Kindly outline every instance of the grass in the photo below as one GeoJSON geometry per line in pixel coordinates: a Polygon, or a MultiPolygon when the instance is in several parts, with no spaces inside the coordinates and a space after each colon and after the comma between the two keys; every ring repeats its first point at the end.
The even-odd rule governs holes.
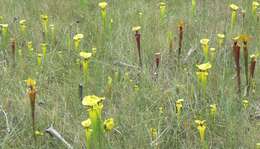
{"type": "MultiPolygon", "coordinates": [[[[0,148],[6,149],[13,148],[65,148],[64,144],[46,134],[38,137],[35,145],[32,133],[30,106],[30,102],[26,92],[25,80],[29,77],[37,80],[36,116],[36,130],[43,131],[52,124],[74,148],[82,148],[85,143],[85,134],[80,122],[87,118],[86,108],[81,104],[78,92],[79,85],[84,79],[79,68],[79,51],[73,49],[72,36],[81,32],[84,36],[79,49],[90,52],[93,47],[97,47],[97,56],[90,59],[88,81],[84,86],[84,95],[94,95],[107,97],[104,103],[103,118],[113,117],[116,125],[113,131],[105,135],[107,148],[119,149],[124,148],[156,148],[156,144],[161,148],[255,148],[256,143],[260,141],[259,131],[260,127],[254,117],[259,110],[259,63],[256,64],[255,80],[256,84],[256,91],[248,96],[249,108],[245,110],[242,103],[243,97],[239,97],[237,93],[236,75],[235,65],[232,53],[232,38],[241,34],[249,34],[252,38],[249,42],[249,55],[258,51],[260,37],[259,22],[251,15],[251,8],[252,0],[225,0],[197,1],[196,16],[192,16],[191,5],[191,0],[184,0],[166,1],[166,17],[160,22],[159,0],[108,0],[107,15],[107,31],[102,30],[102,22],[97,1],[79,0],[47,0],[43,1],[27,0],[1,0],[0,13],[3,17],[2,23],[9,23],[10,38],[14,38],[17,43],[15,68],[11,63],[11,49],[9,41],[5,43],[1,39],[0,62],[0,103],[7,114],[11,132],[6,133],[6,124],[4,114],[0,114],[0,148]],[[197,84],[196,65],[205,62],[200,42],[201,38],[210,38],[210,47],[215,47],[217,51],[216,60],[212,65],[205,94],[201,93],[197,84]],[[46,41],[48,45],[47,55],[42,66],[37,66],[37,53],[41,52],[40,44],[44,41],[41,30],[40,14],[49,15],[49,24],[55,24],[55,40],[52,44],[49,39],[46,41]],[[229,6],[232,2],[246,10],[244,25],[240,13],[234,29],[230,31],[231,12],[229,6]],[[134,35],[130,28],[141,25],[141,46],[143,62],[143,68],[140,74],[138,58],[134,35]],[[204,145],[201,144],[199,134],[195,123],[196,119],[206,120],[206,140],[204,145]],[[184,36],[180,62],[178,62],[178,23],[184,20],[184,36]],[[157,81],[154,80],[155,59],[154,53],[161,52],[161,61],[157,81]],[[175,111],[175,101],[181,98],[184,99],[183,108],[178,125],[177,115],[175,111]],[[19,32],[19,22],[22,18],[27,20],[27,33],[23,37],[19,32]],[[225,33],[226,38],[223,48],[217,48],[217,33],[225,33]],[[209,110],[210,104],[217,104],[217,110],[215,122],[211,117],[209,110]],[[170,52],[167,37],[170,31],[173,35],[173,51],[170,52]],[[150,128],[156,128],[158,135],[154,144],[151,140],[150,128]],[[25,42],[32,41],[34,50],[30,56],[25,42]],[[108,76],[112,77],[112,92],[108,88],[108,76]],[[185,62],[184,59],[190,49],[196,49],[185,62]],[[118,65],[119,61],[136,67],[129,67],[118,65]],[[68,36],[72,45],[68,48],[68,36]],[[163,107],[163,113],[160,113],[159,107],[163,107]],[[138,12],[142,12],[141,17],[138,12]],[[8,60],[8,65],[4,62],[8,60]]],[[[242,96],[245,88],[244,62],[241,48],[241,64],[242,96]]]]}

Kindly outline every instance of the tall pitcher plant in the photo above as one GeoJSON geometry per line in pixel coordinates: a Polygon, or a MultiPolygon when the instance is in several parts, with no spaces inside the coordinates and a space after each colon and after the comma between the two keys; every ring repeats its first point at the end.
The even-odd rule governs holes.
{"type": "Polygon", "coordinates": [[[105,99],[104,97],[100,97],[93,95],[89,95],[91,96],[87,96],[82,100],[82,104],[87,107],[87,111],[89,119],[86,120],[82,122],[82,125],[85,129],[86,140],[87,148],[104,148],[105,144],[104,139],[104,133],[107,132],[111,131],[114,127],[114,119],[112,118],[106,119],[103,123],[102,118],[103,102],[105,99]]]}

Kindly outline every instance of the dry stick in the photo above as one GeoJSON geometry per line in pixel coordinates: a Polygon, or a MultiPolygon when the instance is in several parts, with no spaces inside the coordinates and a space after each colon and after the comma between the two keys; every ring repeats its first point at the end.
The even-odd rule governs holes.
{"type": "Polygon", "coordinates": [[[11,132],[10,127],[8,120],[7,114],[4,110],[1,104],[0,107],[0,111],[2,111],[5,117],[6,123],[6,129],[9,134],[11,132]]]}
{"type": "Polygon", "coordinates": [[[141,50],[141,42],[140,44],[141,35],[137,30],[135,34],[135,35],[137,47],[139,59],[140,66],[142,69],[142,63],[141,50]]]}
{"type": "Polygon", "coordinates": [[[239,97],[241,94],[241,84],[240,69],[240,47],[237,42],[238,41],[234,41],[233,50],[234,57],[236,66],[237,77],[238,91],[239,97]]]}
{"type": "Polygon", "coordinates": [[[189,50],[186,57],[185,56],[184,63],[187,63],[188,59],[191,55],[194,51],[195,52],[196,49],[191,48],[190,50],[189,48],[189,50]]]}
{"type": "Polygon", "coordinates": [[[117,67],[121,68],[121,66],[124,70],[125,68],[128,69],[132,69],[136,71],[141,72],[140,69],[140,67],[134,65],[128,64],[124,62],[118,61],[114,61],[113,64],[109,64],[102,61],[96,60],[95,59],[95,63],[108,67],[112,69],[113,70],[115,70],[115,67],[117,67]]]}
{"type": "Polygon", "coordinates": [[[73,148],[61,135],[56,129],[54,129],[52,125],[49,127],[50,128],[45,129],[45,133],[46,132],[52,136],[53,136],[61,141],[66,145],[68,149],[73,149],[73,148]]]}
{"type": "Polygon", "coordinates": [[[134,69],[138,69],[138,66],[131,65],[123,62],[117,61],[119,62],[115,62],[112,64],[117,65],[120,67],[125,67],[134,69]]]}
{"type": "Polygon", "coordinates": [[[132,70],[136,69],[135,70],[140,72],[140,67],[134,65],[128,64],[124,62],[118,61],[114,61],[113,64],[109,64],[102,61],[96,60],[95,59],[95,63],[108,67],[112,69],[113,70],[115,70],[115,67],[119,67],[119,68],[123,67],[121,68],[134,69],[132,70]]]}
{"type": "Polygon", "coordinates": [[[0,67],[2,68],[6,68],[4,67],[8,65],[8,64],[7,60],[3,60],[1,61],[0,62],[0,67]]]}
{"type": "Polygon", "coordinates": [[[169,132],[169,127],[166,127],[158,136],[158,137],[154,139],[151,143],[151,144],[155,144],[165,133],[167,133],[168,130],[169,132]]]}

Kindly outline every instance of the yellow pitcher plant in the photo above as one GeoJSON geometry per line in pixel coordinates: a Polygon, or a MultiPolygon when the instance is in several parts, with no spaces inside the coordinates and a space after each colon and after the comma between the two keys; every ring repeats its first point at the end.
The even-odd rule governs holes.
{"type": "Polygon", "coordinates": [[[201,71],[207,71],[212,67],[211,63],[207,62],[208,63],[205,63],[197,65],[195,66],[201,71]]]}
{"type": "Polygon", "coordinates": [[[28,41],[27,43],[27,47],[30,58],[31,57],[34,50],[33,48],[33,44],[32,41],[28,41]]]}
{"type": "Polygon", "coordinates": [[[77,34],[73,37],[75,50],[78,50],[80,45],[81,39],[85,38],[84,37],[84,35],[82,34],[77,34]]]}
{"type": "Polygon", "coordinates": [[[114,119],[112,118],[108,118],[110,119],[106,119],[104,122],[104,129],[107,131],[111,131],[114,127],[115,123],[114,125],[114,119]]]}
{"type": "Polygon", "coordinates": [[[25,81],[27,85],[27,89],[28,87],[27,93],[29,97],[31,109],[32,125],[34,139],[36,139],[35,132],[36,128],[35,127],[35,109],[36,95],[37,91],[36,90],[36,81],[30,78],[29,78],[26,80],[25,81]]]}
{"type": "Polygon", "coordinates": [[[177,115],[178,125],[180,125],[180,120],[181,112],[183,107],[183,103],[184,99],[178,99],[175,103],[176,113],[177,115]]]}
{"type": "Polygon", "coordinates": [[[159,115],[162,115],[164,112],[164,108],[163,107],[159,107],[159,115]]]}
{"type": "Polygon", "coordinates": [[[215,64],[214,63],[216,58],[216,48],[210,48],[210,59],[211,63],[215,64]]]}
{"type": "Polygon", "coordinates": [[[43,32],[47,34],[48,30],[48,16],[46,15],[42,15],[40,16],[41,20],[41,23],[43,28],[43,32]]]}
{"type": "Polygon", "coordinates": [[[217,110],[217,105],[215,104],[211,104],[210,107],[210,115],[213,119],[214,121],[215,119],[215,118],[217,110]]]}
{"type": "Polygon", "coordinates": [[[239,8],[237,5],[233,4],[232,4],[229,6],[231,10],[231,30],[233,30],[233,28],[235,25],[237,18],[237,11],[239,8]]]}
{"type": "Polygon", "coordinates": [[[158,133],[157,134],[157,129],[155,128],[150,128],[150,134],[153,142],[157,137],[158,133]]]}
{"type": "Polygon", "coordinates": [[[165,16],[166,10],[166,3],[164,2],[160,2],[159,6],[160,10],[160,16],[161,22],[165,16]]]}
{"type": "Polygon", "coordinates": [[[180,115],[182,110],[183,106],[184,99],[179,99],[175,102],[176,110],[177,115],[180,115]]]}
{"type": "Polygon", "coordinates": [[[20,31],[23,35],[24,34],[26,29],[26,20],[24,19],[19,21],[20,31]]]}
{"type": "Polygon", "coordinates": [[[47,44],[45,43],[41,43],[41,48],[44,60],[45,58],[46,60],[47,48],[47,44]]]}
{"type": "Polygon", "coordinates": [[[51,39],[52,45],[54,45],[55,39],[55,28],[54,24],[51,24],[49,25],[51,34],[51,39]]]}
{"type": "Polygon", "coordinates": [[[167,39],[169,47],[170,52],[172,52],[174,42],[173,44],[173,36],[174,38],[173,33],[174,32],[170,31],[167,33],[167,39]]]}
{"type": "Polygon", "coordinates": [[[196,0],[191,0],[192,8],[192,13],[195,17],[196,11],[196,0]]]}
{"type": "Polygon", "coordinates": [[[28,41],[27,44],[28,51],[31,52],[35,49],[33,49],[33,45],[32,41],[28,41]]]}
{"type": "Polygon", "coordinates": [[[197,77],[199,82],[199,85],[203,88],[204,92],[206,89],[208,74],[208,72],[203,71],[199,71],[197,72],[196,73],[197,77]]]}
{"type": "Polygon", "coordinates": [[[43,55],[44,54],[39,53],[38,55],[37,53],[37,62],[38,66],[42,66],[41,65],[43,61],[42,59],[43,55]]]}
{"type": "Polygon", "coordinates": [[[254,16],[256,16],[257,10],[257,9],[260,5],[257,1],[253,1],[252,4],[252,12],[254,16]]]}
{"type": "Polygon", "coordinates": [[[92,53],[83,52],[79,52],[81,53],[79,54],[82,60],[82,61],[81,65],[82,63],[83,73],[86,75],[88,72],[88,66],[89,60],[92,55],[92,53]]]}
{"type": "Polygon", "coordinates": [[[84,128],[85,130],[86,144],[86,145],[88,149],[91,148],[91,135],[92,131],[91,126],[91,120],[89,119],[86,120],[81,122],[81,124],[84,128]]]}
{"type": "Polygon", "coordinates": [[[225,34],[220,33],[218,34],[217,35],[218,44],[219,48],[222,47],[223,43],[224,43],[225,35],[225,34]]]}
{"type": "Polygon", "coordinates": [[[105,29],[106,21],[106,17],[107,15],[106,10],[107,4],[108,6],[107,2],[103,1],[105,2],[101,2],[97,5],[99,6],[101,10],[101,14],[103,26],[105,29]]]}
{"type": "Polygon", "coordinates": [[[206,125],[206,121],[204,120],[195,120],[196,125],[197,123],[197,128],[199,132],[201,142],[203,143],[205,141],[205,137],[206,125]]]}
{"type": "Polygon", "coordinates": [[[107,81],[106,90],[108,98],[111,98],[112,96],[113,80],[111,76],[108,76],[107,81]]]}
{"type": "Polygon", "coordinates": [[[95,57],[97,52],[97,48],[95,47],[93,47],[92,50],[92,56],[95,57]]]}
{"type": "Polygon", "coordinates": [[[8,24],[0,24],[1,28],[2,35],[5,41],[9,40],[6,38],[8,38],[9,26],[8,24]]]}
{"type": "Polygon", "coordinates": [[[203,50],[204,58],[205,56],[205,61],[208,61],[208,54],[209,48],[209,44],[208,44],[210,40],[208,39],[201,39],[200,42],[203,50]]]}
{"type": "Polygon", "coordinates": [[[208,71],[212,66],[208,61],[207,63],[199,64],[201,65],[196,65],[199,70],[199,71],[196,72],[197,77],[199,82],[199,84],[202,88],[204,91],[204,92],[206,91],[207,81],[208,75],[208,71]]]}
{"type": "Polygon", "coordinates": [[[156,142],[155,142],[157,137],[158,137],[158,130],[155,128],[150,128],[149,132],[150,130],[151,141],[156,144],[154,145],[157,147],[158,147],[158,143],[156,142]]]}
{"type": "Polygon", "coordinates": [[[247,99],[243,99],[245,100],[242,100],[242,103],[245,110],[247,109],[249,105],[249,101],[247,99]]]}
{"type": "MultiPolygon", "coordinates": [[[[101,139],[103,134],[104,128],[101,118],[101,115],[103,106],[103,102],[105,99],[104,97],[100,97],[93,95],[88,95],[90,96],[85,96],[82,101],[82,105],[86,106],[87,108],[88,116],[91,122],[92,127],[91,127],[93,131],[92,132],[91,138],[91,143],[93,143],[96,147],[100,147],[102,145],[102,141],[99,139],[101,139]]],[[[111,128],[110,126],[109,128],[111,128]]],[[[110,125],[111,127],[111,124],[110,125]]]]}
{"type": "Polygon", "coordinates": [[[260,143],[256,143],[256,149],[260,149],[260,143]]]}
{"type": "Polygon", "coordinates": [[[89,96],[87,96],[83,98],[82,103],[85,106],[89,107],[88,111],[89,115],[90,118],[92,123],[93,123],[94,126],[97,121],[97,119],[101,118],[101,113],[103,106],[103,102],[105,98],[104,97],[100,97],[93,95],[89,96]]]}

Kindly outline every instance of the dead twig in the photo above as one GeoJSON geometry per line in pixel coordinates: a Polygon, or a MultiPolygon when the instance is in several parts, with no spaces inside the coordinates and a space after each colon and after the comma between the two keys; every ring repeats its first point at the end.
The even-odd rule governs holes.
{"type": "Polygon", "coordinates": [[[196,50],[195,48],[193,48],[189,49],[189,50],[186,57],[185,57],[184,61],[186,64],[189,58],[196,50]]]}
{"type": "Polygon", "coordinates": [[[154,138],[156,139],[152,141],[151,144],[152,145],[157,143],[155,142],[158,142],[161,137],[166,133],[167,133],[167,132],[169,129],[169,127],[167,127],[156,137],[158,138],[154,138]]]}
{"type": "Polygon", "coordinates": [[[9,134],[11,132],[10,127],[8,120],[7,114],[4,110],[1,104],[0,106],[0,110],[4,115],[6,123],[6,129],[9,134]]]}
{"type": "Polygon", "coordinates": [[[136,69],[140,69],[136,66],[132,65],[122,62],[114,62],[114,65],[118,65],[118,66],[131,68],[136,69]]]}
{"type": "Polygon", "coordinates": [[[69,149],[73,149],[73,148],[61,135],[56,129],[54,129],[52,125],[48,128],[44,130],[46,131],[44,132],[46,132],[52,136],[58,139],[64,143],[67,147],[69,149]]]}

